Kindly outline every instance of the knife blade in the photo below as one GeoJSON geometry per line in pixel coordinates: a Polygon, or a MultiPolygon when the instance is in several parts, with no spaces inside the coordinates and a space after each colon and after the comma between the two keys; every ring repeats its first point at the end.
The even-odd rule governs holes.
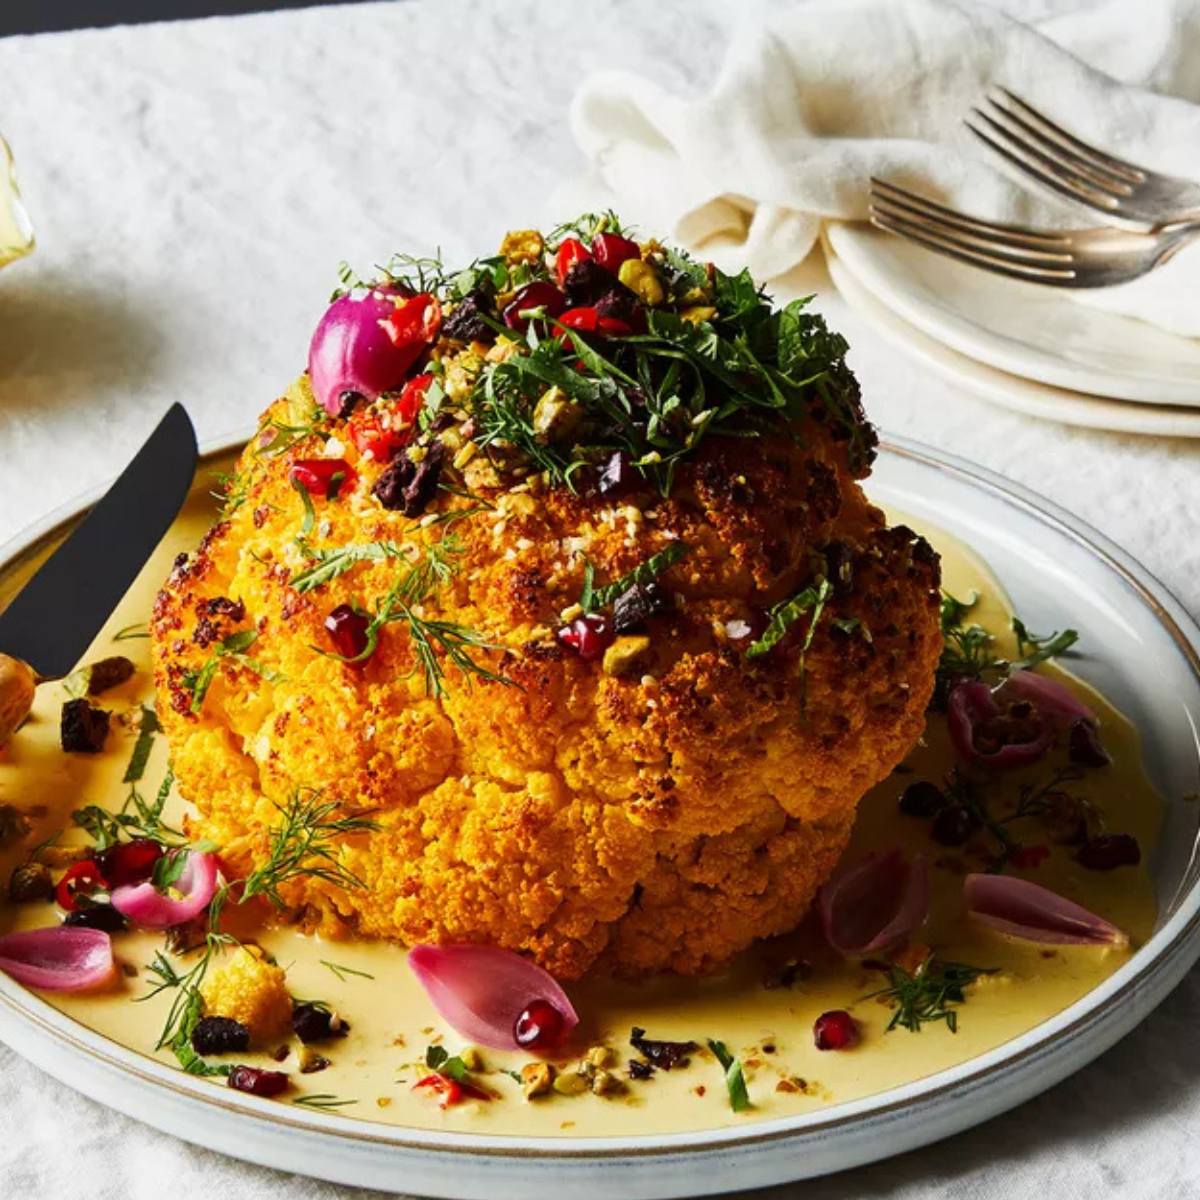
{"type": "Polygon", "coordinates": [[[0,615],[0,659],[6,654],[27,662],[43,678],[60,678],[72,670],[143,566],[177,515],[191,487],[198,456],[196,437],[188,412],[176,402],[113,485],[63,543],[40,568],[0,615]]]}

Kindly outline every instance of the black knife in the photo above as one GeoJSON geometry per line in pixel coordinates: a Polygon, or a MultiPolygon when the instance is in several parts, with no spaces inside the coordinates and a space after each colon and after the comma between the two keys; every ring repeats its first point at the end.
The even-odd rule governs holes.
{"type": "MultiPolygon", "coordinates": [[[[25,661],[43,679],[61,678],[73,669],[178,514],[192,484],[198,455],[196,436],[189,416],[181,405],[175,404],[109,490],[0,614],[0,677],[4,676],[5,656],[25,661]]],[[[6,738],[0,727],[0,746],[6,738]]]]}

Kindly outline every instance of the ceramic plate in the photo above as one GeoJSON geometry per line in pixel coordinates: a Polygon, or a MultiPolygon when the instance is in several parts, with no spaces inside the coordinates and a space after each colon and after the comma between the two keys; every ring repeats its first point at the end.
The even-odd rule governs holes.
{"type": "Polygon", "coordinates": [[[827,242],[825,249],[828,272],[846,303],[866,319],[893,344],[966,389],[997,404],[1028,415],[1069,424],[1121,432],[1174,437],[1200,437],[1200,409],[1183,406],[1161,406],[1089,396],[1016,376],[986,365],[952,349],[910,325],[861,284],[827,242]]]}
{"type": "Polygon", "coordinates": [[[1108,313],[1077,303],[1058,290],[1001,277],[959,263],[864,224],[829,223],[826,239],[852,276],[888,308],[917,330],[969,357],[1010,374],[1091,395],[1156,404],[1200,406],[1200,341],[1170,334],[1137,320],[1108,313]]]}
{"type": "MultiPolygon", "coordinates": [[[[0,976],[0,1038],[40,1067],[81,1092],[174,1135],[260,1164],[386,1191],[486,1200],[522,1200],[546,1190],[634,1200],[739,1191],[832,1172],[927,1144],[991,1117],[1054,1084],[1101,1053],[1146,1016],[1200,956],[1200,805],[1187,800],[1200,786],[1200,630],[1175,600],[1126,554],[1048,503],[984,471],[896,438],[885,445],[868,489],[875,500],[960,538],[985,559],[1033,628],[1050,628],[1065,612],[1093,652],[1076,660],[1077,672],[1125,710],[1142,732],[1146,763],[1166,802],[1166,829],[1151,865],[1161,913],[1155,933],[1124,965],[1084,998],[1017,1038],[952,1069],[861,1099],[799,1116],[694,1133],[653,1136],[543,1139],[411,1130],[282,1105],[222,1089],[107,1041],[62,1014],[5,976],[0,976]]],[[[0,584],[29,563],[65,523],[49,521],[0,551],[0,584]]]]}

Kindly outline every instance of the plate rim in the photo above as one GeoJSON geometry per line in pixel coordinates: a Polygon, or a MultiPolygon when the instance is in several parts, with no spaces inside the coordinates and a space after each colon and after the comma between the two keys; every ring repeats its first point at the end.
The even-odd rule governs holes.
{"type": "MultiPolygon", "coordinates": [[[[566,1165],[619,1156],[632,1159],[693,1160],[697,1154],[750,1150],[801,1137],[820,1137],[924,1105],[933,1106],[955,1093],[973,1093],[992,1076],[1001,1077],[1047,1051],[1080,1038],[1143,988],[1187,958],[1179,974],[1200,957],[1200,884],[1198,880],[1181,900],[1179,909],[1118,970],[1074,1003],[1015,1038],[945,1070],[815,1112],[762,1121],[748,1127],[730,1126],[664,1134],[554,1138],[391,1127],[354,1117],[282,1109],[279,1103],[239,1094],[225,1095],[212,1085],[98,1034],[0,973],[0,1006],[9,1016],[90,1057],[92,1063],[228,1114],[265,1119],[274,1127],[303,1134],[333,1135],[338,1143],[370,1146],[382,1151],[449,1153],[480,1159],[522,1160],[566,1165]]],[[[1080,544],[1129,585],[1171,637],[1200,686],[1200,625],[1173,593],[1131,555],[1106,536],[1049,499],[970,460],[905,437],[881,432],[879,449],[958,477],[1050,524],[1080,544]]],[[[87,490],[0,544],[0,571],[36,551],[68,522],[76,520],[111,485],[102,484],[87,490]]],[[[244,432],[211,439],[202,444],[197,472],[212,459],[239,450],[252,434],[244,432]]],[[[1049,1081],[1046,1087],[1073,1072],[1128,1031],[1124,1029],[1049,1081]]],[[[18,1054],[21,1047],[5,1039],[18,1054]]]]}
{"type": "MultiPolygon", "coordinates": [[[[856,280],[889,309],[919,331],[971,359],[1003,372],[1084,395],[1139,405],[1180,407],[1200,410],[1200,384],[1182,385],[1166,380],[1141,378],[1131,374],[1056,358],[1037,345],[1006,336],[976,322],[957,318],[953,313],[941,314],[921,301],[916,293],[890,282],[868,248],[870,241],[878,238],[881,242],[890,236],[862,222],[830,220],[822,233],[856,280]]],[[[1080,306],[1084,311],[1144,325],[1139,319],[1102,309],[1080,306]]],[[[992,278],[1019,288],[1032,286],[982,272],[992,278]]],[[[1165,336],[1194,341],[1150,325],[1165,336]]]]}
{"type": "Polygon", "coordinates": [[[1071,390],[1008,372],[972,357],[909,322],[862,282],[825,236],[821,237],[828,274],[839,297],[878,334],[922,366],[986,402],[1015,413],[1076,428],[1092,429],[1136,437],[1200,439],[1200,408],[1120,400],[1071,390]]]}

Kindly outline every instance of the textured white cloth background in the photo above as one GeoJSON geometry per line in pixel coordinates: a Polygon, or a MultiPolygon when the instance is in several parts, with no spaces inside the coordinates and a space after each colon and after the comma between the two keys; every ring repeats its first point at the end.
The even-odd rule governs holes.
{"type": "MultiPolygon", "coordinates": [[[[995,171],[979,170],[977,144],[962,122],[992,83],[1008,87],[1073,131],[1102,147],[1131,147],[1139,165],[1200,180],[1200,19],[1197,0],[1113,0],[1089,5],[1013,3],[1011,11],[1027,10],[1027,22],[969,0],[818,0],[799,9],[784,8],[762,24],[744,23],[709,94],[681,99],[655,81],[655,73],[606,72],[586,82],[571,112],[576,137],[622,209],[644,213],[654,226],[702,249],[722,267],[749,265],[757,278],[769,279],[791,269],[813,246],[823,218],[865,219],[869,179],[875,175],[942,199],[962,211],[1041,225],[1096,225],[1092,214],[1036,199],[995,171]]],[[[1193,245],[1150,276],[1117,288],[1066,293],[1070,298],[1131,315],[1189,337],[1200,335],[1200,245],[1193,245]]]]}
{"type": "MultiPolygon", "coordinates": [[[[0,41],[0,127],[11,142],[40,241],[36,255],[0,272],[0,542],[52,507],[119,469],[170,401],[184,400],[206,439],[245,426],[298,370],[341,257],[365,266],[400,248],[464,258],[494,246],[505,227],[545,218],[554,188],[583,165],[565,117],[582,78],[602,68],[625,67],[684,97],[710,91],[733,31],[763,14],[759,0],[654,0],[564,4],[546,0],[431,0],[0,41]]],[[[1114,1191],[1128,1198],[1200,1196],[1200,1040],[1195,1035],[1200,979],[1196,974],[1115,1051],[1047,1095],[971,1133],[891,1162],[777,1192],[790,1200],[951,1197],[1089,1199],[1114,1191]]],[[[883,426],[981,461],[1072,509],[1139,556],[1192,610],[1200,612],[1200,445],[1087,432],[1026,419],[963,395],[896,354],[826,290],[819,305],[848,336],[871,414],[883,426]]],[[[103,1200],[345,1198],[362,1194],[245,1166],[165,1137],[81,1098],[0,1048],[0,1196],[103,1200]]],[[[1146,5],[1105,5],[1107,30],[1121,11],[1128,42],[1141,46],[1146,5]]],[[[1052,7],[1084,30],[1093,6],[1078,1],[1052,7]]],[[[1024,3],[1029,16],[1046,15],[1051,4],[1024,3]]]]}

